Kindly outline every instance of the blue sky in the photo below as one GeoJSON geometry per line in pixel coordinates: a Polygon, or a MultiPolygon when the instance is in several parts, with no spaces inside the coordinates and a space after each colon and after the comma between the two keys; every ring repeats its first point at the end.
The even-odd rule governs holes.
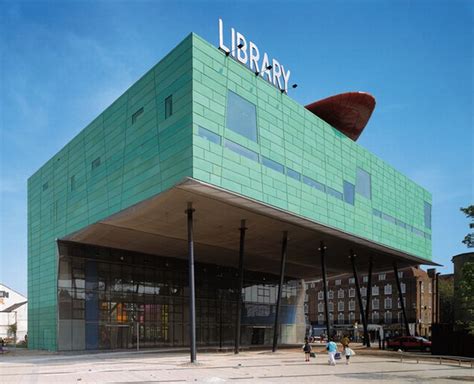
{"type": "Polygon", "coordinates": [[[471,1],[295,1],[291,2],[213,1],[3,1],[0,18],[1,79],[0,83],[1,167],[1,196],[0,281],[26,294],[27,280],[27,232],[26,179],[189,33],[193,32],[218,45],[218,18],[223,17],[226,27],[233,26],[292,71],[290,82],[298,82],[299,88],[290,91],[290,97],[304,104],[344,91],[368,91],[377,99],[376,109],[359,143],[433,193],[433,259],[447,266],[441,272],[451,272],[451,255],[467,251],[461,241],[468,230],[468,222],[458,208],[474,202],[473,65],[473,43],[474,9],[471,1]]]}

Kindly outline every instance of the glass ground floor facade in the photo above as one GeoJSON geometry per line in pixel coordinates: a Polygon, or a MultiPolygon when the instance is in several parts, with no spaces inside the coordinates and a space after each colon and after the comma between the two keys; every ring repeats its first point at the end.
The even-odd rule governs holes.
{"type": "MultiPolygon", "coordinates": [[[[138,339],[139,347],[189,347],[189,304],[188,265],[186,260],[67,242],[59,242],[58,297],[58,350],[99,350],[136,348],[138,339]]],[[[238,269],[213,265],[195,263],[196,302],[196,333],[198,346],[226,347],[234,344],[238,294],[238,269]]],[[[268,274],[245,271],[241,323],[241,345],[271,345],[278,287],[278,276],[268,274]]],[[[298,342],[304,334],[304,288],[300,280],[286,279],[283,289],[280,313],[280,344],[298,342]]]]}

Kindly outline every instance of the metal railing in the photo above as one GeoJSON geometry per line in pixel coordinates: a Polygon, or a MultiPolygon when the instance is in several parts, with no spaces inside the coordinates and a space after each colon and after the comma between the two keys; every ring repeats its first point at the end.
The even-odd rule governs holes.
{"type": "Polygon", "coordinates": [[[457,362],[460,367],[462,363],[469,363],[471,368],[473,367],[474,359],[470,357],[456,356],[441,355],[437,355],[417,354],[404,352],[400,351],[400,362],[403,362],[404,359],[415,359],[418,364],[420,360],[430,360],[439,361],[440,366],[443,362],[443,360],[446,362],[457,362]]]}

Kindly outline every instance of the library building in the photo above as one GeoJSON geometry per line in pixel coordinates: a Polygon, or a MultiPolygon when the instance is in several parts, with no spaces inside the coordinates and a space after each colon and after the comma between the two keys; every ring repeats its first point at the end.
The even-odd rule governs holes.
{"type": "MultiPolygon", "coordinates": [[[[390,271],[422,265],[436,265],[431,258],[431,194],[356,142],[375,108],[375,97],[363,92],[347,92],[301,106],[287,94],[296,91],[290,69],[220,19],[217,47],[192,32],[28,179],[28,348],[57,351],[187,347],[194,362],[198,348],[231,348],[238,354],[240,347],[261,346],[276,350],[280,345],[301,343],[305,335],[305,279],[322,278],[327,291],[326,279],[349,272],[355,279],[356,305],[363,306],[358,281],[371,272],[390,271]]],[[[401,322],[408,324],[402,300],[401,322]]],[[[357,320],[368,328],[361,310],[357,320]]],[[[394,283],[394,293],[400,292],[400,281],[394,283]]],[[[329,323],[327,310],[323,321],[329,323]]]]}

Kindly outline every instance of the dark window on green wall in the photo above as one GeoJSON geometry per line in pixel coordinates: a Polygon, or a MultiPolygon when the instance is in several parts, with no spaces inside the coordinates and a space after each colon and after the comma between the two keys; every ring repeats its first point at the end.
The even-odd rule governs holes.
{"type": "Polygon", "coordinates": [[[361,168],[357,168],[356,179],[356,192],[361,195],[367,198],[367,199],[371,199],[371,175],[367,172],[361,168]]]}
{"type": "Polygon", "coordinates": [[[101,164],[101,158],[99,157],[97,158],[96,159],[92,161],[91,165],[91,169],[93,170],[100,166],[101,164]]]}
{"type": "Polygon", "coordinates": [[[74,174],[72,177],[71,175],[70,182],[70,190],[73,191],[76,189],[76,178],[74,174]]]}
{"type": "Polygon", "coordinates": [[[424,202],[424,223],[427,228],[431,229],[431,210],[432,208],[430,203],[426,202],[424,202]]]}
{"type": "Polygon", "coordinates": [[[343,184],[344,196],[344,201],[349,204],[354,205],[355,199],[355,188],[354,184],[344,180],[343,184]]]}
{"type": "Polygon", "coordinates": [[[173,105],[172,94],[165,99],[165,119],[169,117],[173,114],[173,105]]]}
{"type": "Polygon", "coordinates": [[[338,199],[343,200],[343,194],[340,192],[332,188],[327,186],[326,189],[327,193],[332,196],[338,199]]]}
{"type": "Polygon", "coordinates": [[[382,217],[382,213],[381,211],[374,208],[373,211],[373,215],[378,217],[380,218],[382,217]]]}
{"type": "Polygon", "coordinates": [[[43,191],[47,190],[49,186],[48,182],[47,182],[43,184],[43,188],[42,186],[43,191]]]}
{"type": "Polygon", "coordinates": [[[270,159],[263,156],[262,157],[262,164],[274,170],[279,172],[284,173],[284,166],[281,164],[275,161],[270,159]]]}
{"type": "Polygon", "coordinates": [[[207,140],[220,145],[221,143],[221,137],[217,134],[204,128],[200,126],[198,128],[198,135],[203,138],[207,140]]]}
{"type": "Polygon", "coordinates": [[[132,124],[133,124],[140,118],[144,111],[144,109],[142,106],[140,109],[135,112],[132,116],[132,124]]]}
{"type": "Polygon", "coordinates": [[[259,161],[259,156],[257,153],[229,140],[225,140],[225,147],[240,155],[248,158],[255,161],[259,161]]]}
{"type": "Polygon", "coordinates": [[[253,141],[257,141],[256,106],[232,91],[228,91],[227,102],[227,128],[253,141]]]}
{"type": "Polygon", "coordinates": [[[308,177],[303,175],[303,182],[308,185],[323,192],[326,192],[326,188],[325,185],[312,179],[308,177]]]}
{"type": "Polygon", "coordinates": [[[299,181],[301,180],[301,175],[300,173],[289,168],[287,168],[287,175],[292,178],[299,181]]]}

